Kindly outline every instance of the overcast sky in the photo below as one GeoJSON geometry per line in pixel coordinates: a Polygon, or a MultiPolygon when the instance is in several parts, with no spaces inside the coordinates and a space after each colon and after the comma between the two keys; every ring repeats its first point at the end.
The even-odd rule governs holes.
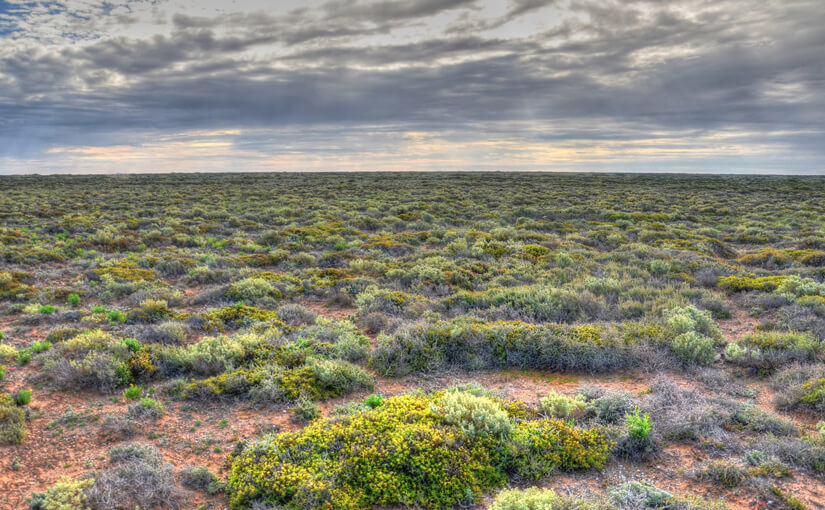
{"type": "Polygon", "coordinates": [[[684,0],[614,1],[566,0],[338,0],[325,1],[199,0],[75,0],[40,2],[0,0],[0,174],[204,171],[493,170],[566,171],[624,171],[825,174],[825,5],[822,0],[684,0]]]}

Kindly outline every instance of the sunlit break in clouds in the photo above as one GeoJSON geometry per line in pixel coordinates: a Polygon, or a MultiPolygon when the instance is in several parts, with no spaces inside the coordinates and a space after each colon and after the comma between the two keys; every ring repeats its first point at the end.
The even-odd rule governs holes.
{"type": "Polygon", "coordinates": [[[73,0],[46,2],[0,1],[0,174],[216,171],[449,171],[461,170],[770,173],[824,174],[825,166],[825,9],[821,0],[747,1],[743,0],[607,1],[569,0],[335,0],[319,1],[73,0]]]}

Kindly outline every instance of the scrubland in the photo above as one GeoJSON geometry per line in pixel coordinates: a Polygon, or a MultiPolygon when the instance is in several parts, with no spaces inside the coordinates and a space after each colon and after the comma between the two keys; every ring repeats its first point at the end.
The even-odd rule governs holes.
{"type": "Polygon", "coordinates": [[[0,178],[0,508],[63,509],[159,508],[244,509],[488,508],[492,510],[825,508],[825,178],[528,174],[251,174],[0,178]]]}

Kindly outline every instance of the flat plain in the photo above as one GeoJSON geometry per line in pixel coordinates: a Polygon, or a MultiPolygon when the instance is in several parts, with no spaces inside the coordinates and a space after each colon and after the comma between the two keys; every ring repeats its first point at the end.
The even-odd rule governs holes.
{"type": "Polygon", "coordinates": [[[223,509],[491,508],[496,509],[825,509],[825,178],[606,174],[380,173],[372,174],[258,174],[2,177],[0,186],[0,508],[178,508],[223,509]]]}

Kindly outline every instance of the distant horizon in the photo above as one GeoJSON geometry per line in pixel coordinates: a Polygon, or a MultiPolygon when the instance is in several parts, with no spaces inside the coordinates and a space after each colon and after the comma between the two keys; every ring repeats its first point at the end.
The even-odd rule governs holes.
{"type": "Polygon", "coordinates": [[[789,0],[777,3],[691,0],[610,2],[603,0],[236,0],[231,3],[207,0],[115,0],[111,2],[0,0],[0,175],[147,173],[475,171],[532,172],[794,175],[825,175],[825,27],[825,12],[819,0],[789,0]]]}
{"type": "Polygon", "coordinates": [[[37,173],[0,174],[0,178],[23,177],[84,177],[181,176],[258,175],[276,174],[293,175],[354,175],[365,174],[370,175],[385,174],[396,175],[435,174],[440,175],[463,174],[471,175],[486,174],[509,175],[515,176],[522,175],[598,176],[695,177],[788,177],[825,178],[825,172],[821,173],[742,173],[709,171],[705,172],[662,172],[646,171],[642,172],[624,171],[589,171],[495,170],[414,170],[407,171],[399,170],[388,171],[382,170],[330,171],[315,170],[311,171],[284,170],[272,171],[222,171],[202,172],[198,171],[170,172],[137,172],[73,173],[68,172],[47,174],[37,173]]]}

